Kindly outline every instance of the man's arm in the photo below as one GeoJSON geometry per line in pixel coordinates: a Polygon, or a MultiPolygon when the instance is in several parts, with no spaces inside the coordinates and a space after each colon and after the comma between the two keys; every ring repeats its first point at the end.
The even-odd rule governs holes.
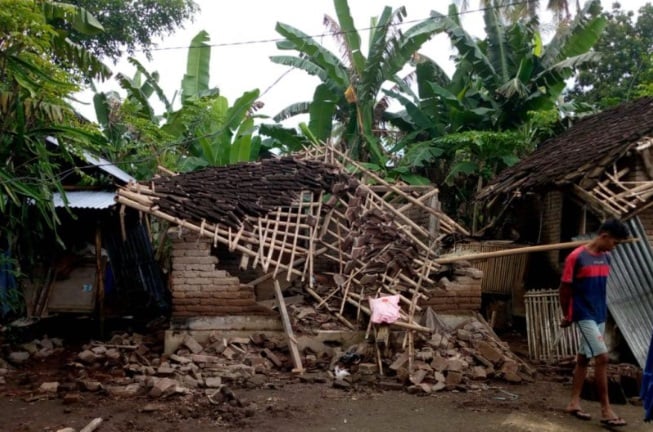
{"type": "Polygon", "coordinates": [[[561,308],[563,313],[563,317],[561,323],[561,327],[565,327],[569,326],[572,322],[572,291],[571,284],[566,282],[561,282],[559,290],[559,297],[561,308]]]}

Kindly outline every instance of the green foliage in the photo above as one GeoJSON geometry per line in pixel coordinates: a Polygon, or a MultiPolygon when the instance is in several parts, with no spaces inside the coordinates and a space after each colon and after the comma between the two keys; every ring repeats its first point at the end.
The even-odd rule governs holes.
{"type": "Polygon", "coordinates": [[[361,44],[361,39],[351,15],[347,0],[334,0],[337,20],[326,15],[325,22],[344,53],[344,59],[333,53],[305,33],[287,24],[278,23],[276,29],[285,39],[277,43],[279,50],[296,50],[297,56],[271,56],[273,62],[297,68],[322,80],[311,102],[294,104],[275,117],[276,122],[298,114],[310,113],[309,129],[318,140],[334,139],[357,160],[370,161],[380,167],[385,167],[388,161],[383,136],[379,131],[387,118],[388,101],[382,90],[382,86],[389,83],[408,92],[409,86],[397,75],[426,41],[432,37],[436,30],[432,20],[426,20],[415,25],[403,33],[396,30],[407,14],[404,7],[393,10],[388,7],[384,8],[378,18],[372,20],[369,48],[365,51],[361,44]]]}
{"type": "Polygon", "coordinates": [[[215,88],[212,92],[209,86],[209,80],[210,74],[209,70],[210,62],[211,48],[208,44],[209,40],[209,34],[205,31],[200,31],[193,39],[190,46],[187,61],[187,71],[183,78],[181,86],[181,95],[182,103],[184,103],[201,98],[201,97],[219,93],[215,88]]]}
{"type": "Polygon", "coordinates": [[[605,18],[596,16],[598,1],[588,3],[573,21],[562,27],[548,44],[542,45],[538,20],[506,22],[495,7],[484,11],[485,36],[482,40],[471,36],[461,27],[456,6],[451,6],[448,15],[432,12],[438,32],[447,33],[456,51],[454,58],[456,69],[451,79],[431,60],[423,56],[414,56],[418,95],[413,96],[393,91],[385,92],[404,106],[404,111],[390,118],[390,122],[405,133],[392,150],[403,156],[400,165],[426,176],[441,187],[441,198],[450,213],[471,221],[470,208],[466,205],[478,188],[503,169],[517,162],[519,158],[541,141],[560,131],[563,109],[560,96],[567,79],[572,76],[578,66],[596,59],[597,55],[591,51],[605,23],[605,18]]]}
{"type": "Polygon", "coordinates": [[[224,96],[206,97],[196,102],[188,103],[183,107],[177,119],[185,124],[185,140],[188,144],[179,165],[179,171],[189,171],[208,166],[222,166],[244,161],[249,161],[257,159],[261,148],[261,138],[253,135],[255,128],[251,111],[259,95],[259,90],[244,93],[231,107],[224,96]]]}
{"type": "Polygon", "coordinates": [[[54,230],[58,222],[52,201],[52,192],[62,190],[59,165],[71,159],[70,147],[90,144],[93,134],[81,127],[77,118],[67,101],[72,93],[76,92],[84,78],[101,78],[109,74],[101,62],[78,47],[72,47],[63,31],[47,23],[53,16],[81,30],[97,30],[97,25],[88,14],[61,3],[23,0],[0,0],[0,74],[0,235],[3,245],[19,256],[29,243],[45,229],[54,230]],[[59,138],[59,148],[48,147],[45,138],[50,136],[59,138]],[[16,247],[20,236],[26,237],[20,249],[16,247]],[[61,62],[52,62],[56,56],[61,62]]]}
{"type": "Polygon", "coordinates": [[[98,150],[110,160],[119,160],[124,168],[137,178],[150,178],[159,165],[174,171],[189,171],[209,166],[226,165],[238,162],[256,160],[262,152],[276,145],[276,140],[269,140],[264,144],[263,139],[256,135],[255,112],[260,106],[258,90],[246,92],[231,105],[225,97],[219,95],[219,89],[209,87],[210,77],[209,67],[211,50],[208,35],[205,31],[201,31],[193,39],[188,52],[187,69],[181,83],[181,108],[175,109],[158,84],[159,74],[148,70],[133,58],[129,61],[138,69],[133,78],[118,73],[118,81],[128,96],[122,101],[116,92],[97,93],[94,99],[98,120],[102,126],[104,136],[109,143],[98,150]],[[150,101],[154,95],[165,105],[164,115],[157,115],[150,101]]]}
{"type": "Polygon", "coordinates": [[[602,61],[582,66],[575,83],[568,96],[576,101],[593,105],[600,109],[642,96],[653,94],[651,86],[653,79],[653,56],[650,51],[653,44],[653,6],[649,3],[640,8],[637,16],[631,11],[623,10],[619,3],[613,3],[613,10],[603,12],[603,16],[607,23],[605,30],[594,48],[601,56],[602,61]]]}
{"type": "Polygon", "coordinates": [[[68,26],[70,39],[98,57],[106,57],[116,61],[126,52],[133,55],[136,50],[143,50],[149,57],[151,48],[156,39],[171,34],[194,16],[200,10],[194,0],[137,0],[133,1],[113,0],[69,0],[70,4],[84,8],[98,19],[105,31],[98,33],[90,34],[72,26],[68,26]]]}
{"type": "MultiPolygon", "coordinates": [[[[510,22],[514,22],[524,18],[532,18],[537,16],[541,2],[537,0],[524,0],[520,1],[508,0],[479,0],[476,4],[478,7],[485,8],[493,7],[500,11],[502,20],[510,22]]],[[[548,0],[546,7],[549,11],[553,13],[555,20],[559,22],[571,19],[570,2],[567,0],[548,0]]],[[[467,10],[470,5],[469,0],[456,0],[455,3],[461,7],[463,11],[467,10]]]]}

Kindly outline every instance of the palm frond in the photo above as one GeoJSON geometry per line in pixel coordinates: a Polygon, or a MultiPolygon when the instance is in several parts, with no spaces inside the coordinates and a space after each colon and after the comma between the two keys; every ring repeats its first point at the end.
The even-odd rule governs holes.
{"type": "Polygon", "coordinates": [[[607,22],[605,18],[597,15],[600,10],[600,0],[589,0],[577,15],[572,22],[567,25],[559,26],[557,32],[547,46],[547,50],[543,57],[543,64],[548,65],[556,63],[561,59],[578,55],[588,51],[596,42],[600,36],[607,22]]]}
{"type": "Polygon", "coordinates": [[[167,98],[163,90],[158,83],[158,76],[159,75],[155,76],[156,73],[150,73],[139,61],[132,57],[128,58],[128,62],[132,64],[138,71],[146,77],[146,81],[152,88],[157,95],[159,99],[164,105],[166,109],[166,112],[172,112],[173,108],[171,102],[167,98]]]}
{"type": "Polygon", "coordinates": [[[348,70],[352,66],[353,60],[351,56],[351,52],[348,46],[345,38],[344,33],[337,21],[332,17],[326,14],[325,13],[323,20],[323,24],[325,28],[335,41],[344,64],[348,70]]]}

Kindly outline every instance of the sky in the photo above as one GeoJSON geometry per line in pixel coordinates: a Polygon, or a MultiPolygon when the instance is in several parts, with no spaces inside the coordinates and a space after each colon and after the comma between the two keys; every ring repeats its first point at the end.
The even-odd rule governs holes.
{"type": "MultiPolygon", "coordinates": [[[[210,71],[210,86],[219,88],[222,95],[229,99],[230,104],[244,92],[258,88],[261,92],[260,100],[265,104],[259,113],[272,116],[292,103],[310,100],[318,80],[302,71],[275,64],[269,60],[269,56],[294,53],[277,50],[275,42],[282,37],[274,30],[277,22],[288,24],[310,35],[337,54],[337,48],[323,23],[324,14],[336,18],[333,0],[239,0],[227,2],[211,0],[195,0],[202,10],[195,18],[173,34],[158,40],[150,62],[142,52],[134,55],[150,72],[158,71],[161,77],[159,83],[169,100],[179,90],[186,67],[186,60],[191,39],[201,30],[207,31],[212,45],[210,71]]],[[[405,5],[407,14],[401,29],[406,29],[429,16],[431,9],[446,13],[449,1],[441,0],[348,0],[355,27],[359,29],[363,42],[362,47],[366,47],[370,18],[380,15],[385,5],[394,9],[405,5]]],[[[451,46],[447,37],[441,34],[426,43],[420,51],[433,59],[450,74],[453,70],[451,46]]],[[[461,15],[463,27],[472,34],[479,37],[483,35],[482,12],[478,10],[478,1],[471,0],[469,11],[461,15]]],[[[95,119],[91,91],[79,93],[77,108],[90,119],[95,119]]],[[[125,58],[109,68],[132,77],[135,71],[125,58]]],[[[635,10],[644,4],[646,0],[622,0],[622,8],[635,10]]],[[[121,90],[116,82],[112,80],[97,85],[100,90],[121,90]]],[[[604,8],[611,6],[612,0],[602,0],[604,8]]]]}

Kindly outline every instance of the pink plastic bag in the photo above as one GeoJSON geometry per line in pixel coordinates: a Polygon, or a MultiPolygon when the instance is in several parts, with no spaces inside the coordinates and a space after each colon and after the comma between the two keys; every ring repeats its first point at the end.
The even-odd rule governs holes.
{"type": "Polygon", "coordinates": [[[369,301],[371,312],[371,321],[376,324],[383,323],[392,323],[396,321],[400,318],[399,295],[390,295],[392,296],[381,297],[374,299],[370,298],[369,301]]]}

